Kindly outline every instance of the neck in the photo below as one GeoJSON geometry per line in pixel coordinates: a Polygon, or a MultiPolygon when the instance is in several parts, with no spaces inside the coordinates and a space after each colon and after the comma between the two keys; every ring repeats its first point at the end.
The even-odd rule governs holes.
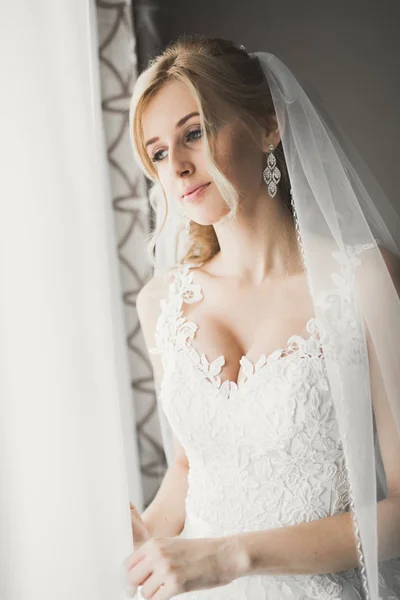
{"type": "Polygon", "coordinates": [[[293,219],[285,206],[279,193],[273,199],[265,192],[261,192],[260,198],[249,206],[244,203],[240,204],[235,218],[226,220],[214,226],[220,247],[216,262],[219,271],[250,281],[255,284],[261,283],[266,277],[277,278],[285,277],[303,270],[301,255],[293,219]]]}

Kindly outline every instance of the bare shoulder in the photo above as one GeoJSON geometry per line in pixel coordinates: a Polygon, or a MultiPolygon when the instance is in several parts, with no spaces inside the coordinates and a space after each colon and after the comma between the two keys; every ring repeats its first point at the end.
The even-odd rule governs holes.
{"type": "MultiPolygon", "coordinates": [[[[381,262],[376,260],[377,256],[375,252],[371,255],[371,259],[369,258],[370,254],[366,254],[366,260],[363,261],[363,273],[364,277],[363,282],[367,290],[369,287],[372,294],[382,274],[382,266],[381,262]]],[[[377,245],[388,272],[397,291],[400,295],[400,257],[396,254],[381,245],[377,245]]],[[[375,298],[377,300],[376,295],[375,298]]]]}
{"type": "Polygon", "coordinates": [[[161,300],[167,299],[170,284],[173,279],[173,271],[179,266],[177,265],[154,276],[142,287],[137,296],[136,303],[136,307],[141,328],[148,348],[154,347],[155,341],[155,332],[158,318],[161,312],[161,300]]]}
{"type": "Polygon", "coordinates": [[[139,313],[145,313],[150,303],[151,304],[159,302],[167,290],[169,285],[168,280],[168,272],[164,272],[160,274],[152,276],[140,290],[137,296],[136,307],[139,313]]]}
{"type": "Polygon", "coordinates": [[[399,288],[400,284],[400,256],[385,248],[379,245],[379,249],[389,272],[395,285],[399,288]]]}
{"type": "Polygon", "coordinates": [[[136,303],[136,307],[142,327],[144,327],[147,322],[157,317],[160,310],[160,303],[162,299],[166,298],[171,279],[172,269],[169,269],[152,277],[140,290],[137,296],[136,303]]]}
{"type": "MultiPolygon", "coordinates": [[[[142,287],[137,296],[136,303],[136,307],[141,328],[146,346],[148,351],[156,346],[156,330],[158,319],[161,313],[161,300],[166,299],[168,295],[170,283],[172,279],[173,268],[154,276],[142,287]]],[[[148,353],[153,369],[154,380],[158,389],[160,386],[163,374],[162,362],[159,354],[148,353]]]]}
{"type": "MultiPolygon", "coordinates": [[[[389,272],[393,280],[396,285],[400,284],[400,256],[378,244],[378,248],[389,272]]],[[[331,256],[333,251],[337,249],[335,244],[331,239],[327,240],[321,236],[314,236],[316,244],[318,244],[318,252],[321,258],[323,259],[331,256]]],[[[364,261],[364,266],[372,268],[376,268],[377,264],[375,260],[371,261],[368,260],[368,253],[366,256],[367,260],[364,261]]],[[[373,272],[368,271],[368,276],[373,275],[373,272]]]]}

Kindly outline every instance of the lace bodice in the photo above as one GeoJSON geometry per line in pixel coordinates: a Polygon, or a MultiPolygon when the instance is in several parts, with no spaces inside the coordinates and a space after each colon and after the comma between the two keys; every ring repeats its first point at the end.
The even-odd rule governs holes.
{"type": "MultiPolygon", "coordinates": [[[[267,355],[262,354],[254,365],[246,356],[240,360],[241,369],[238,383],[223,379],[225,357],[221,355],[210,363],[205,354],[198,351],[194,343],[198,326],[183,316],[182,304],[202,301],[202,288],[194,282],[195,270],[187,264],[179,266],[174,272],[167,299],[161,300],[161,311],[156,330],[156,347],[150,351],[162,353],[164,373],[160,391],[162,406],[175,435],[185,449],[189,462],[188,490],[186,500],[186,522],[181,537],[209,537],[287,526],[323,518],[349,510],[350,492],[343,452],[328,381],[324,357],[320,347],[318,320],[312,317],[307,324],[308,337],[292,335],[285,348],[279,348],[267,355]]],[[[227,586],[179,595],[187,598],[268,600],[286,598],[329,600],[363,598],[357,568],[333,574],[290,576],[256,576],[239,578],[227,586]]]]}

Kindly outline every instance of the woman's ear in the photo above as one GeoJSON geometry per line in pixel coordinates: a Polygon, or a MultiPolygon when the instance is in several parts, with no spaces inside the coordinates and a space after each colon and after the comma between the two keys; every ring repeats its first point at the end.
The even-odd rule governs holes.
{"type": "Polygon", "coordinates": [[[263,139],[263,152],[269,152],[269,146],[272,144],[275,149],[280,142],[281,139],[277,119],[275,115],[271,115],[269,119],[269,127],[267,132],[266,130],[263,139]]]}

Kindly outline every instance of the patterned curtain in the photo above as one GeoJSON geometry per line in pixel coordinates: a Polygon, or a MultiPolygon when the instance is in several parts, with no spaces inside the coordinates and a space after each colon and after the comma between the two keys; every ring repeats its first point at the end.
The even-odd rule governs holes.
{"type": "Polygon", "coordinates": [[[135,419],[132,434],[136,439],[139,450],[142,492],[133,499],[139,512],[149,505],[158,489],[166,468],[166,460],[162,445],[152,370],[145,346],[135,306],[137,294],[152,275],[152,268],[146,249],[146,239],[149,233],[151,221],[146,182],[133,160],[129,136],[128,110],[132,90],[137,74],[150,58],[162,45],[156,26],[157,6],[150,3],[131,6],[129,2],[114,0],[96,0],[97,15],[103,123],[105,132],[113,211],[115,219],[116,242],[120,268],[121,298],[124,308],[126,331],[126,341],[129,357],[132,397],[135,419]],[[139,32],[139,38],[135,38],[135,31],[139,32]]]}

